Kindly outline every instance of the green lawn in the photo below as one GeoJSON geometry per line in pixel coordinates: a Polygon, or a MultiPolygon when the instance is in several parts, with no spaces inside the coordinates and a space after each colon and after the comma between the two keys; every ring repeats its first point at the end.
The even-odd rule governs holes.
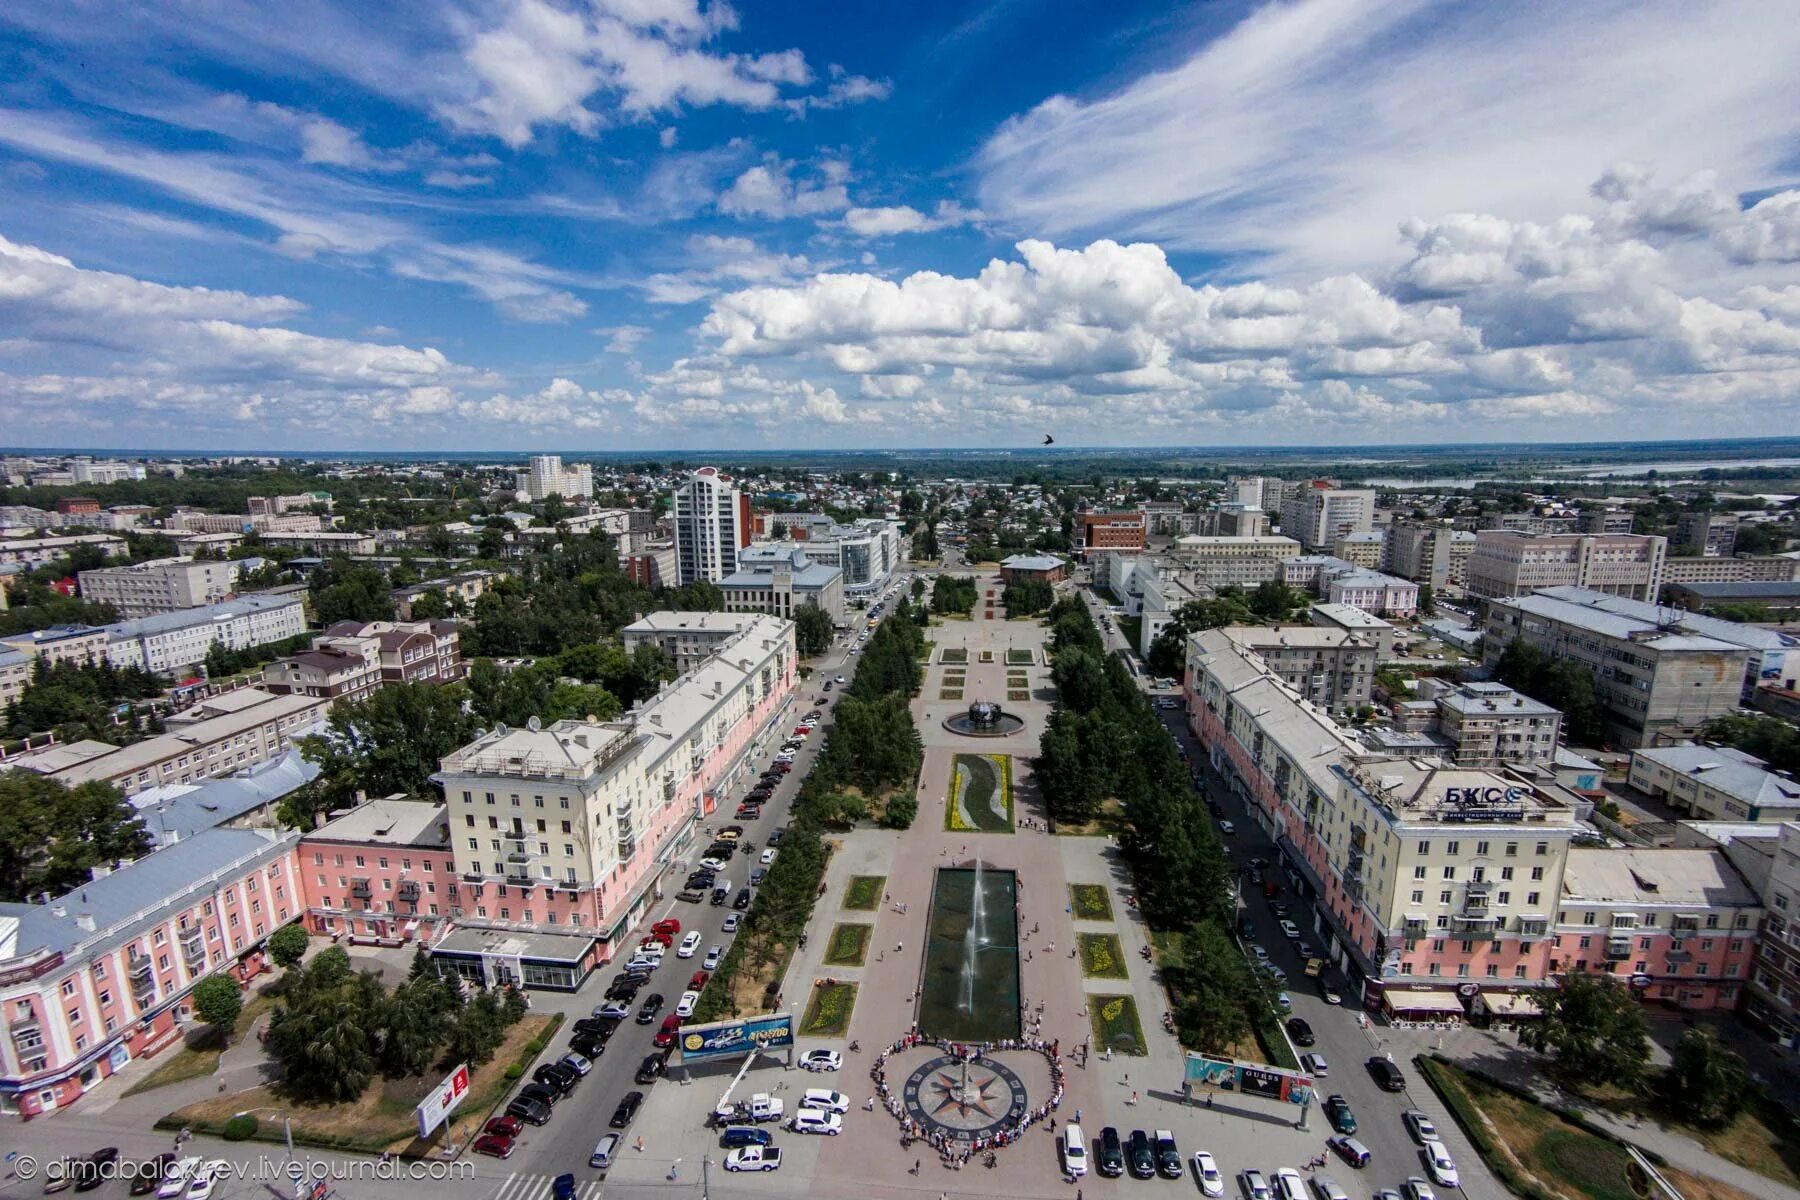
{"type": "MultiPolygon", "coordinates": [[[[124,1094],[128,1096],[210,1074],[216,1071],[225,1046],[208,1030],[202,1028],[194,1033],[183,1047],[166,1058],[149,1074],[131,1086],[124,1094]]],[[[258,994],[245,999],[234,1028],[232,1041],[248,1035],[254,1022],[273,1008],[276,1000],[271,996],[258,994]]]]}
{"type": "Polygon", "coordinates": [[[1077,934],[1078,947],[1084,976],[1092,978],[1126,979],[1129,975],[1121,944],[1117,936],[1107,933],[1084,933],[1077,934]]]}
{"type": "Polygon", "coordinates": [[[843,904],[846,909],[862,911],[874,911],[880,903],[885,888],[885,876],[858,875],[852,877],[847,883],[843,904]]]}
{"type": "Polygon", "coordinates": [[[944,664],[966,664],[968,660],[968,653],[966,648],[952,647],[941,650],[940,662],[944,664]]]}
{"type": "Polygon", "coordinates": [[[1036,660],[1035,654],[1031,650],[1018,648],[1009,648],[1006,652],[1006,662],[1010,665],[1033,665],[1036,660]]]}
{"type": "Polygon", "coordinates": [[[823,961],[828,966],[860,966],[864,964],[873,929],[872,925],[860,923],[844,923],[834,926],[823,961]]]}
{"type": "Polygon", "coordinates": [[[1113,910],[1108,891],[1104,884],[1071,884],[1069,888],[1073,915],[1077,920],[1108,921],[1113,920],[1113,910]]]}
{"type": "Polygon", "coordinates": [[[1133,996],[1125,995],[1092,995],[1088,996],[1095,1049],[1110,1047],[1115,1054],[1142,1056],[1147,1055],[1147,1046],[1133,996]]]}
{"type": "Polygon", "coordinates": [[[844,982],[815,985],[798,1032],[803,1036],[822,1037],[841,1037],[847,1031],[857,992],[857,984],[844,982]]]}

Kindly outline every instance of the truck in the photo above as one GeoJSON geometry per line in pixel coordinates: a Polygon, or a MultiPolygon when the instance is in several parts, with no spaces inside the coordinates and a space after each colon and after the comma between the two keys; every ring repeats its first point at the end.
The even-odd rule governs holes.
{"type": "Polygon", "coordinates": [[[785,1112],[783,1101],[766,1093],[757,1093],[747,1101],[722,1106],[713,1113],[716,1124],[727,1125],[745,1122],[777,1122],[783,1119],[785,1112]]]}
{"type": "Polygon", "coordinates": [[[727,1171],[767,1171],[779,1169],[781,1162],[781,1149],[771,1146],[748,1146],[732,1150],[726,1156],[724,1166],[727,1171]]]}

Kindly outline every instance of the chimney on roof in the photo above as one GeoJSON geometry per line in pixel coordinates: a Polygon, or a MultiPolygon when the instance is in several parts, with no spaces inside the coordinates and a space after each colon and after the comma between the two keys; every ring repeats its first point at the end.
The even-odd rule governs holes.
{"type": "Polygon", "coordinates": [[[84,911],[76,915],[75,920],[78,927],[85,932],[93,932],[97,928],[93,915],[89,912],[84,911]]]}

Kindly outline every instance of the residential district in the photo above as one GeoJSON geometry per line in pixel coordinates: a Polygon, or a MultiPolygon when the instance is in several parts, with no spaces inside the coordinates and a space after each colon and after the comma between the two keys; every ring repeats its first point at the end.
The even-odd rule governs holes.
{"type": "Polygon", "coordinates": [[[1111,1195],[1158,1176],[1248,1200],[1451,1195],[1800,1196],[1790,1148],[1800,1001],[1800,556],[1794,497],[1743,484],[1626,479],[1440,490],[1275,468],[1159,480],[1034,468],[1025,474],[574,461],[543,454],[524,463],[21,456],[0,460],[0,1084],[10,1195],[99,1186],[173,1197],[451,1192],[493,1200],[645,1195],[1111,1195]],[[251,1177],[249,1143],[297,1174],[251,1177]]]}

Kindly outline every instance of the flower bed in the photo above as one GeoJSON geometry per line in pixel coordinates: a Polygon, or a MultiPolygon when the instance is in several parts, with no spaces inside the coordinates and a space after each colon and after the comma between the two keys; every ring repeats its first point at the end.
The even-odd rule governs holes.
{"type": "Polygon", "coordinates": [[[940,700],[949,701],[959,701],[963,699],[964,693],[961,688],[946,688],[940,690],[939,696],[940,700]]]}
{"type": "Polygon", "coordinates": [[[1013,803],[1010,756],[959,754],[954,759],[945,816],[945,829],[956,832],[1013,832],[1013,803]]]}
{"type": "Polygon", "coordinates": [[[1078,933],[1077,940],[1084,976],[1094,978],[1126,979],[1128,975],[1121,944],[1116,935],[1104,933],[1078,933]]]}
{"type": "Polygon", "coordinates": [[[1029,691],[1023,690],[1009,690],[1006,695],[1009,702],[1025,702],[1029,701],[1031,697],[1029,691]]]}
{"type": "Polygon", "coordinates": [[[1113,919],[1113,909],[1106,886],[1101,884],[1071,884],[1069,888],[1072,914],[1078,920],[1109,921],[1113,919]]]}
{"type": "Polygon", "coordinates": [[[816,1037],[842,1037],[847,1030],[857,993],[857,984],[838,981],[820,981],[815,984],[799,1029],[800,1035],[816,1037]]]}
{"type": "Polygon", "coordinates": [[[1006,652],[1006,662],[1010,665],[1033,665],[1036,660],[1035,654],[1031,650],[1018,648],[1009,648],[1006,652]]]}
{"type": "Polygon", "coordinates": [[[840,923],[833,928],[823,962],[832,966],[863,966],[867,951],[872,935],[872,925],[860,923],[840,923]]]}
{"type": "Polygon", "coordinates": [[[983,649],[980,653],[980,663],[991,663],[995,661],[993,651],[983,649]]]}
{"type": "Polygon", "coordinates": [[[943,649],[940,654],[940,662],[944,664],[965,664],[969,661],[967,648],[953,647],[943,649]]]}
{"type": "Polygon", "coordinates": [[[847,884],[842,906],[847,909],[861,911],[873,911],[879,906],[885,885],[885,876],[858,875],[851,877],[847,884]]]}
{"type": "Polygon", "coordinates": [[[1133,996],[1125,995],[1093,995],[1088,998],[1095,1048],[1109,1048],[1116,1054],[1143,1056],[1147,1054],[1147,1047],[1133,996]]]}

